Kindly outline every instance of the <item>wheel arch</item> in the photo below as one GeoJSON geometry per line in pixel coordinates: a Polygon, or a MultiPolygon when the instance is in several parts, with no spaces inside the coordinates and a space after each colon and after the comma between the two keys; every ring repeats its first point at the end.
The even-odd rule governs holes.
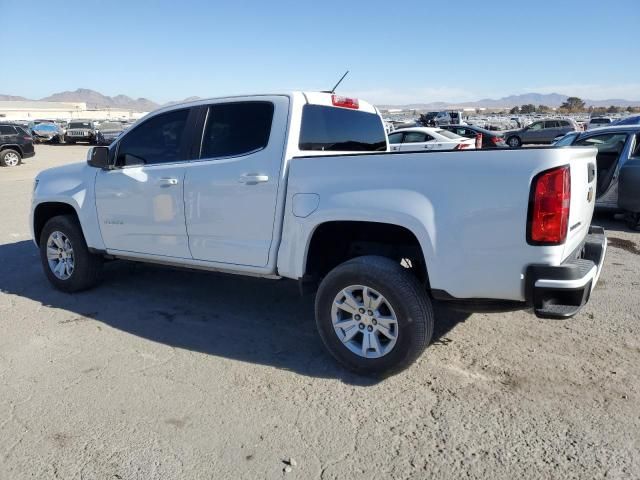
{"type": "Polygon", "coordinates": [[[33,213],[32,225],[35,243],[39,246],[40,244],[40,236],[47,221],[56,216],[63,215],[73,215],[79,221],[79,215],[75,208],[71,204],[62,202],[43,202],[36,206],[33,213]]]}
{"type": "Polygon", "coordinates": [[[368,255],[376,255],[401,261],[404,266],[410,267],[424,285],[429,286],[429,256],[419,238],[425,238],[426,231],[415,232],[415,228],[400,223],[383,221],[334,219],[320,222],[313,227],[307,239],[302,262],[302,277],[315,283],[337,265],[357,257],[368,255]]]}
{"type": "Polygon", "coordinates": [[[9,150],[13,150],[17,151],[21,158],[23,158],[24,154],[22,147],[18,144],[4,144],[0,146],[0,151],[9,150]]]}

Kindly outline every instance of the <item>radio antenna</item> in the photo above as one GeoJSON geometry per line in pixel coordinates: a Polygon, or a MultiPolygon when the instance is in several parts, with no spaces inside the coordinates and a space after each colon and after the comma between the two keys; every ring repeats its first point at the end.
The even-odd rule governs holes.
{"type": "Polygon", "coordinates": [[[336,89],[347,75],[349,72],[349,70],[347,70],[335,85],[329,93],[334,93],[336,89]]]}

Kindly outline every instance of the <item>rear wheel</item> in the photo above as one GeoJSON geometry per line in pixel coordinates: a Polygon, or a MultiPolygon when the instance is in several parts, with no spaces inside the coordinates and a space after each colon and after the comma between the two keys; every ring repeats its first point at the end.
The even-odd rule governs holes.
{"type": "Polygon", "coordinates": [[[321,283],[316,299],[316,324],[324,344],[335,359],[349,369],[361,374],[379,374],[396,372],[408,367],[424,351],[432,336],[434,321],[433,309],[426,292],[415,276],[396,262],[388,258],[373,256],[363,256],[341,264],[329,273],[321,283]]]}
{"type": "Polygon", "coordinates": [[[67,292],[75,292],[87,289],[98,283],[101,278],[103,262],[102,257],[90,253],[87,246],[81,229],[76,218],[71,215],[63,215],[51,218],[45,225],[40,236],[40,253],[42,265],[48,280],[58,289],[67,292]]]}
{"type": "Polygon", "coordinates": [[[640,213],[628,212],[625,215],[625,220],[627,224],[628,227],[633,230],[639,230],[640,232],[640,213]]]}
{"type": "Polygon", "coordinates": [[[1,151],[0,152],[0,165],[8,167],[13,167],[18,166],[21,162],[21,156],[19,152],[15,150],[11,149],[6,149],[1,151]]]}
{"type": "Polygon", "coordinates": [[[521,146],[523,144],[522,143],[520,138],[516,136],[512,136],[507,139],[507,144],[511,147],[516,148],[521,146]]]}

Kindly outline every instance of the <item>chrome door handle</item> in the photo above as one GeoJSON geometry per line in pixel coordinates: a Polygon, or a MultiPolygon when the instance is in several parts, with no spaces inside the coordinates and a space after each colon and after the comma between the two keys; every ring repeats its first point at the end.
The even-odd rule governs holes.
{"type": "Polygon", "coordinates": [[[178,184],[179,183],[177,178],[160,178],[158,182],[161,186],[173,186],[178,184]]]}
{"type": "Polygon", "coordinates": [[[256,174],[245,174],[240,177],[238,181],[247,185],[254,185],[259,183],[263,183],[267,182],[270,178],[266,175],[256,174]]]}

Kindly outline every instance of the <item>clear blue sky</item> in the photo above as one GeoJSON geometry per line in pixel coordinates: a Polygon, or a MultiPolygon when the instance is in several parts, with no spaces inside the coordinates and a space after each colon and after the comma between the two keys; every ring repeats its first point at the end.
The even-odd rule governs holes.
{"type": "Polygon", "coordinates": [[[39,98],[60,91],[87,87],[108,95],[124,94],[162,102],[194,95],[205,96],[290,89],[329,89],[346,68],[352,70],[341,91],[356,94],[378,103],[401,103],[425,101],[460,101],[530,92],[575,94],[589,99],[622,98],[640,100],[640,5],[637,0],[523,1],[379,1],[375,0],[265,1],[26,0],[0,0],[0,39],[16,48],[2,48],[0,93],[39,98]]]}

